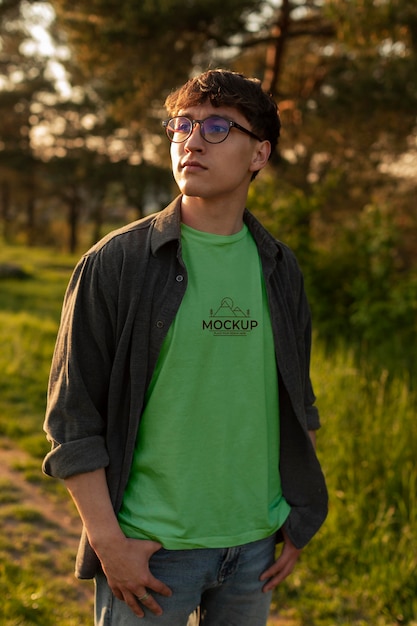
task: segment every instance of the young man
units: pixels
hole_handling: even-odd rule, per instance
[[[326,486],[314,449],[314,431],[320,426],[309,376],[310,314],[299,269],[292,253],[272,237],[245,208],[250,182],[267,163],[278,139],[280,127],[276,104],[261,88],[258,81],[217,69],[193,79],[166,99],[169,120],[163,123],[171,143],[172,170],[181,194],[168,208],[108,235],[81,259],[68,286],[51,372],[45,428],[53,448],[44,461],[44,472],[64,479],[83,520],[84,529],[77,561],[77,576],[96,580],[96,625],[150,624],[186,626],[189,615],[198,609],[198,623],[208,626],[265,626],[272,591],[292,570],[302,549],[325,520],[327,506]],[[275,558],[275,543],[282,541],[282,547]]]

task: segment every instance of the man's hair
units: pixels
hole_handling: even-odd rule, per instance
[[[277,105],[271,96],[261,88],[261,82],[257,79],[246,77],[242,74],[220,69],[207,71],[191,79],[181,87],[169,95],[164,103],[169,116],[176,116],[182,110],[190,107],[202,105],[208,101],[215,107],[233,107],[240,111],[248,121],[254,133],[264,140],[268,140],[271,145],[271,156],[275,149],[280,133],[281,124]]]

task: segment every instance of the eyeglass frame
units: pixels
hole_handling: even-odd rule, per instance
[[[165,128],[166,134],[170,142],[178,144],[183,143],[189,139],[193,132],[196,125],[199,124],[200,136],[208,143],[214,145],[219,144],[225,141],[229,135],[231,128],[235,128],[255,139],[258,141],[263,141],[256,134],[237,123],[221,116],[211,115],[201,120],[193,119],[185,115],[181,116],[174,116],[162,122],[163,127]],[[228,123],[228,131],[224,138],[217,142],[209,141],[204,135],[202,131],[202,126],[209,118],[218,118]],[[192,124],[188,135],[180,141],[175,141],[168,136],[168,126],[171,121],[179,118],[187,119]]]

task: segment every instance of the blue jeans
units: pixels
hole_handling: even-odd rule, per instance
[[[96,576],[96,615],[95,626],[228,626],[265,626],[268,618],[271,596],[271,592],[266,593],[262,592],[263,582],[259,581],[259,576],[274,562],[275,546],[275,534],[269,538],[229,549],[198,549],[169,551],[162,548],[151,557],[150,569],[154,576],[168,585],[174,594],[168,598],[152,593],[163,610],[163,615],[157,616],[145,609],[145,617],[139,619],[125,603],[114,597],[103,574]]]

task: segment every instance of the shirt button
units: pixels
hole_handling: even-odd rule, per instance
[[[162,320],[158,320],[156,323],[157,328],[161,329],[162,328],[164,327],[164,322]]]
[[[176,277],[176,281],[178,282],[182,282],[184,280],[184,276],[182,275],[177,275]]]

